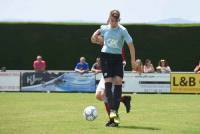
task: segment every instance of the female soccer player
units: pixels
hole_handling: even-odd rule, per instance
[[[105,91],[108,102],[110,109],[110,114],[109,116],[112,121],[113,119],[113,122],[111,126],[118,126],[119,122],[118,112],[122,90],[123,69],[122,58],[121,54],[124,43],[125,40],[130,50],[132,67],[133,69],[135,62],[135,49],[133,44],[132,39],[125,27],[119,24],[120,18],[120,12],[117,10],[112,10],[110,13],[109,20],[109,24],[107,25],[102,25],[101,28],[94,32],[94,33],[91,38],[91,39],[93,43],[100,42],[104,44],[102,49],[101,50],[101,62],[102,70],[105,81]],[[112,92],[112,83],[114,83],[114,92]],[[100,34],[102,36],[99,36],[99,32]]]
[[[100,80],[100,81],[96,89],[96,95],[95,93],[97,100],[104,101],[104,106],[105,104],[106,111],[109,117],[110,111],[110,109],[108,104],[107,99],[105,95],[105,81],[103,77]],[[131,104],[131,96],[121,96],[120,101],[121,102],[123,103],[126,109],[127,114],[128,113],[130,112]],[[123,65],[125,68],[126,63],[125,58],[125,52],[123,47],[122,52]],[[109,126],[113,124],[113,119],[110,119],[106,124],[106,126]]]

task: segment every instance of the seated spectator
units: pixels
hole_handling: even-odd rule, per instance
[[[144,69],[144,73],[153,73],[155,71],[154,67],[151,62],[151,60],[147,59],[145,61]]]
[[[35,72],[44,72],[46,69],[46,62],[41,58],[43,57],[39,55],[38,57],[37,55],[37,59],[34,61],[33,65],[33,69],[34,67]]]
[[[97,73],[101,73],[102,72],[100,62],[100,58],[96,58],[96,61],[93,65],[91,69],[91,71]]]
[[[136,62],[134,69],[133,73],[134,72],[136,72],[140,74],[143,73],[144,69],[143,64],[141,60],[142,59],[137,59]]]
[[[77,72],[82,73],[80,74],[87,73],[89,70],[89,66],[87,62],[86,61],[85,57],[81,57],[80,60],[79,64],[78,62],[75,68],[75,72]]]
[[[194,72],[196,73],[200,73],[200,61],[199,59],[199,64],[195,67]]]
[[[170,73],[171,71],[171,70],[166,60],[162,59],[159,61],[159,63],[156,69],[158,71],[156,72],[163,73]]]

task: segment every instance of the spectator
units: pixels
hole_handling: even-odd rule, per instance
[[[144,72],[144,69],[143,64],[141,60],[142,59],[137,59],[136,62],[134,69],[133,73],[134,72],[138,72],[140,74]]]
[[[199,64],[195,67],[194,72],[199,74],[200,72],[200,61],[199,59]]]
[[[151,62],[151,60],[147,59],[145,61],[144,69],[144,73],[153,73],[155,71],[154,67]]]
[[[36,60],[34,61],[33,66],[34,70],[37,72],[44,72],[46,69],[46,60],[45,62],[42,58],[42,56],[38,55]]]
[[[86,61],[85,57],[81,57],[80,60],[79,64],[78,62],[75,68],[75,72],[77,72],[82,73],[80,74],[87,73],[89,70],[89,66],[87,62]]]
[[[159,63],[156,69],[158,71],[156,72],[163,73],[170,73],[171,71],[171,70],[166,60],[162,59],[159,61]]]
[[[97,73],[101,73],[102,72],[100,62],[100,58],[96,58],[96,61],[93,65],[91,71]]]

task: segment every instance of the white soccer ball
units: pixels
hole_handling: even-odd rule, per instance
[[[95,106],[87,106],[84,110],[83,115],[86,120],[91,121],[95,120],[97,118],[98,114],[97,110]]]

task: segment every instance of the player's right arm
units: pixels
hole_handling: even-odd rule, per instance
[[[103,37],[99,34],[101,34],[100,31],[100,29],[96,30],[93,34],[91,38],[91,42],[94,44],[103,44]]]

